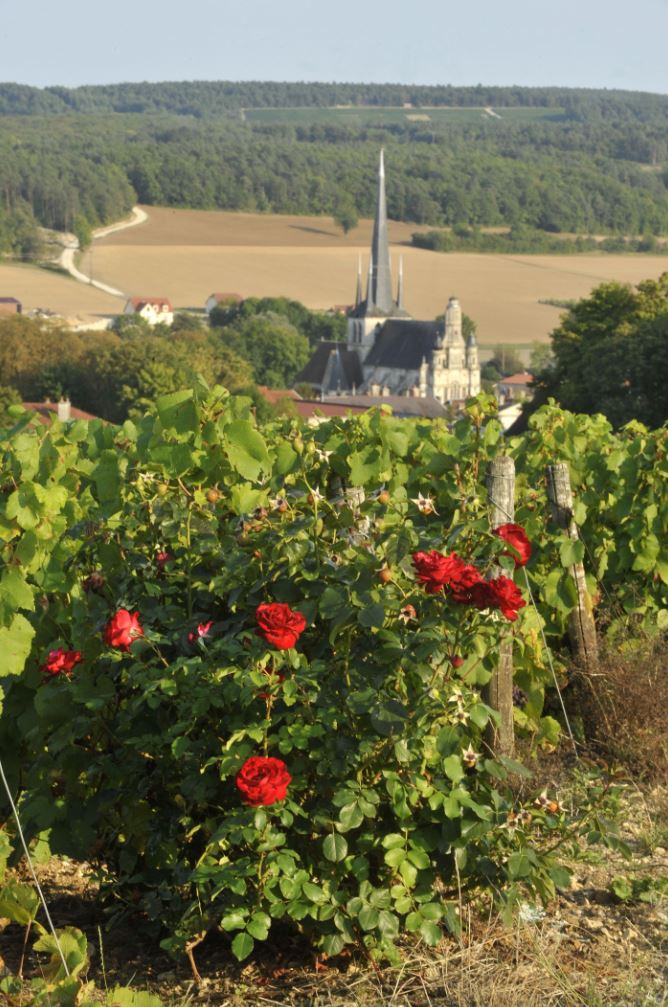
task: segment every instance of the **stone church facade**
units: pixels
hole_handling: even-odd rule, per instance
[[[378,181],[378,194],[365,297],[362,293],[361,263],[359,263],[355,304],[349,313],[346,344],[324,341],[316,349],[310,361],[296,380],[310,383],[321,396],[336,394],[401,395],[435,399],[442,404],[458,402],[480,392],[480,372],[477,346],[473,333],[465,341],[462,329],[462,312],[457,298],[450,297],[443,320],[421,321],[413,319],[404,306],[403,268],[400,261],[396,297],[393,293],[387,225],[384,160],[381,150]]]

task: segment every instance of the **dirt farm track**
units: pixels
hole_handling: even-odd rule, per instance
[[[372,223],[364,220],[345,237],[329,218],[268,215],[146,207],[147,222],[97,239],[78,261],[82,271],[130,295],[167,295],[176,308],[203,308],[206,299],[213,291],[236,292],[242,296],[285,295],[318,310],[350,303],[354,295],[358,255],[362,255],[362,269],[366,271]],[[640,255],[531,256],[464,253],[439,254],[410,247],[410,236],[417,225],[390,223],[390,241],[395,277],[399,254],[404,256],[405,304],[415,318],[432,318],[443,311],[449,295],[458,295],[464,310],[476,320],[481,344],[544,342],[559,319],[560,309],[538,302],[548,299],[570,300],[586,296],[593,287],[610,279],[635,283],[668,271],[668,257]],[[67,278],[29,267],[0,265],[0,295],[20,297],[26,310],[38,305],[71,316],[94,318],[119,311],[120,300]]]

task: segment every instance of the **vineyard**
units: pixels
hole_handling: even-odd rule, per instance
[[[505,440],[491,399],[480,395],[454,425],[394,419],[382,410],[308,427],[291,418],[257,426],[248,400],[202,386],[161,397],[152,413],[118,428],[101,422],[40,425],[17,407],[15,428],[1,436],[0,547],[1,754],[8,795],[1,794],[0,867],[18,861],[22,846],[8,797],[15,801],[28,844],[96,866],[114,917],[141,918],[173,956],[187,956],[197,977],[196,949],[212,930],[227,935],[231,954],[243,961],[274,932],[295,931],[328,958],[358,949],[375,960],[397,960],[397,940],[406,933],[430,947],[460,930],[462,902],[474,897],[495,905],[509,922],[522,901],[547,902],[570,881],[562,861],[584,842],[618,843],[601,817],[593,782],[590,801],[566,808],[551,791],[531,792],[524,767],[493,744],[500,719],[489,690],[504,652],[512,647],[515,732],[536,748],[555,748],[562,728],[557,695],[575,673],[564,643],[578,597],[572,568],[584,562],[588,601],[600,631],[621,645],[634,632],[653,637],[668,629],[668,429],[649,431],[637,422],[614,432],[604,417],[572,415],[549,404],[536,413],[525,436]],[[52,955],[45,990],[59,988],[59,1005],[82,1003],[78,975],[86,959],[85,936],[70,928],[56,936],[45,923],[34,887],[9,873],[0,894],[0,915],[39,934],[36,948]],[[516,467],[515,514],[507,524],[491,523],[486,474],[494,459],[511,456]],[[559,462],[569,466],[577,537],[552,525],[544,469]],[[0,980],[0,991],[11,996],[19,987],[11,976]],[[132,1003],[119,991],[107,1002]]]

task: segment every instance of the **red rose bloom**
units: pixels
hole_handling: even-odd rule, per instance
[[[306,627],[306,619],[300,611],[292,611],[288,604],[272,603],[263,603],[256,608],[256,617],[258,625],[258,634],[264,638],[266,642],[278,649],[287,649],[294,647],[300,635]]]
[[[47,659],[40,668],[41,673],[53,676],[64,675],[71,678],[73,667],[82,660],[82,654],[78,651],[69,651],[59,648],[49,652]]]
[[[187,638],[189,643],[195,643],[198,639],[208,637],[214,621],[209,621],[209,622],[198,624],[196,631],[189,632]]]
[[[445,555],[433,549],[430,553],[418,552],[413,554],[412,558],[418,579],[424,585],[427,592],[435,594],[450,584],[464,565],[463,561],[454,553]]]
[[[253,807],[273,804],[284,799],[289,785],[292,779],[287,770],[287,766],[282,760],[272,757],[252,756],[246,760],[236,777],[236,785],[243,795],[245,803]]]
[[[519,608],[525,607],[526,603],[520,591],[512,580],[504,576],[500,576],[490,581],[482,581],[472,588],[472,602],[478,609],[497,608],[510,621],[516,621]]]
[[[512,523],[508,523],[494,529],[493,534],[499,537],[509,544],[512,548],[513,552],[504,552],[503,555],[510,556],[514,559],[515,568],[525,566],[529,560],[531,555],[531,545],[522,526]]]
[[[158,572],[160,573],[164,572],[166,564],[173,560],[173,556],[169,553],[165,551],[157,551],[155,558],[156,565],[158,568]]]
[[[138,638],[143,636],[144,632],[139,622],[139,612],[132,613],[125,609],[120,609],[110,620],[105,628],[104,635],[105,642],[110,646],[123,651],[129,651],[131,644]]]
[[[474,586],[482,581],[482,577],[478,569],[473,564],[466,564],[462,562],[460,567],[453,578],[449,586],[450,595],[455,602],[462,604],[472,604],[472,590]]]

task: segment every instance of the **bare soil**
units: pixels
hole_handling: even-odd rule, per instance
[[[95,322],[112,317],[123,309],[123,300],[102,292],[91,286],[77,282],[67,275],[35,266],[0,262],[0,296],[12,296],[21,301],[24,313],[40,308],[45,308],[61,316],[71,325]]]
[[[38,869],[55,924],[77,926],[87,934],[92,952],[88,976],[101,988],[124,983],[159,994],[169,1007],[270,1007],[281,1004],[305,1007],[555,1007],[658,1007],[668,1000],[668,904],[620,903],[607,889],[614,875],[665,877],[668,870],[668,850],[658,845],[649,850],[643,839],[652,824],[652,800],[666,797],[665,791],[644,794],[630,785],[624,800],[624,833],[635,853],[630,863],[617,854],[594,849],[586,862],[574,865],[573,885],[532,922],[520,922],[510,930],[496,919],[466,910],[463,940],[445,937],[436,950],[406,942],[402,948],[402,966],[375,968],[355,956],[317,963],[299,939],[285,931],[244,964],[233,961],[226,936],[212,936],[195,952],[203,983],[196,987],[186,962],[174,962],[160,948],[145,919],[129,920],[109,931],[86,865],[55,859]],[[12,925],[3,935],[2,954],[11,972],[15,970],[21,953],[22,929]],[[26,975],[39,974],[38,956],[28,954]]]

